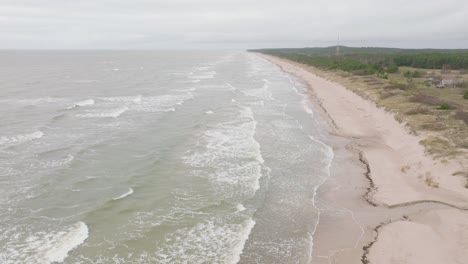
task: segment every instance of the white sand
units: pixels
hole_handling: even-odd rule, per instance
[[[373,263],[385,264],[406,263],[443,264],[468,263],[468,213],[453,209],[443,209],[431,211],[408,221],[400,221],[394,222],[383,227],[379,231],[379,235],[377,240],[370,251],[369,260]]]

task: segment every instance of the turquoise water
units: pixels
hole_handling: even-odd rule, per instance
[[[0,263],[304,263],[308,261],[313,245],[313,235],[320,213],[315,206],[315,192],[322,182],[327,179],[333,152],[324,142],[328,141],[323,123],[314,111],[307,97],[307,88],[297,80],[269,62],[253,54],[234,51],[135,52],[77,51],[2,51],[0,55],[0,117]]]

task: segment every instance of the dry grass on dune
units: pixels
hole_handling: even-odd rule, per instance
[[[464,93],[468,90],[463,84],[468,82],[468,72],[454,72],[444,73],[439,70],[431,70],[403,68],[399,72],[411,70],[420,72],[422,77],[410,79],[406,78],[400,73],[389,74],[387,79],[380,78],[375,75],[367,76],[354,75],[347,72],[321,70],[313,69],[328,79],[337,81],[360,95],[373,101],[379,106],[395,114],[396,119],[402,122],[406,122],[412,132],[425,135],[426,139],[421,141],[428,152],[439,158],[455,158],[464,155],[468,156],[468,100],[464,98]],[[428,78],[455,79],[461,81],[458,86],[443,88],[437,88],[427,83]]]

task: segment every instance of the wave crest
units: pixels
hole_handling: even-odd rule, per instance
[[[44,133],[41,131],[37,131],[27,134],[18,135],[10,137],[4,136],[0,137],[0,145],[20,144],[22,143],[43,137]]]

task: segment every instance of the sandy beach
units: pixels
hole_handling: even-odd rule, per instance
[[[275,57],[258,54],[286,71],[296,76],[310,87],[310,97],[329,122],[330,132],[334,139],[333,146],[335,154],[331,177],[320,189],[319,193],[321,216],[320,223],[315,233],[312,263],[441,263],[468,263],[468,190],[463,177],[453,176],[457,171],[466,171],[467,161],[460,158],[447,160],[435,159],[427,154],[423,146],[418,143],[428,135],[411,133],[404,123],[398,122],[391,113],[376,106],[374,102],[363,98],[336,82],[320,77],[320,71],[308,66]]]

